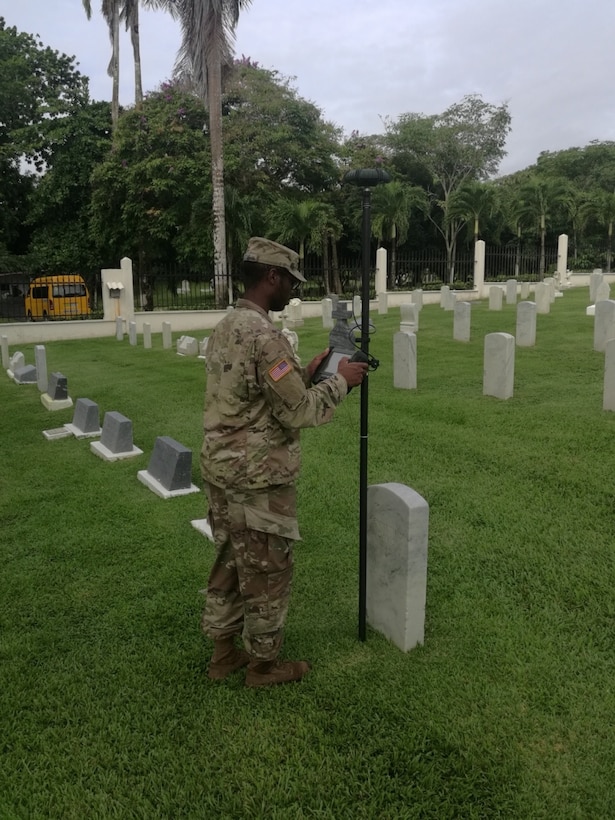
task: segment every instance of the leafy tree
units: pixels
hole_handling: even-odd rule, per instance
[[[31,206],[28,220],[33,228],[31,251],[40,268],[50,272],[84,272],[98,268],[98,258],[89,234],[89,225],[91,190],[90,178],[95,167],[105,159],[111,146],[111,124],[110,105],[105,102],[95,102],[83,107],[71,116],[58,120],[54,127],[55,147],[44,176],[39,177],[31,198]]]
[[[101,255],[110,262],[126,254],[139,259],[139,270],[146,275],[153,260],[172,262],[179,259],[205,264],[212,258],[211,238],[202,225],[211,219],[211,189],[207,182],[209,175],[208,139],[203,132],[205,114],[198,97],[166,82],[159,91],[145,97],[141,108],[134,108],[122,113],[114,139],[113,149],[92,175],[93,186],[91,231],[98,244]]]
[[[40,40],[13,27],[6,27],[4,19],[0,18],[0,248],[9,253],[25,253],[28,247],[30,231],[28,223],[28,199],[36,180],[36,173],[44,170],[54,151],[58,140],[57,123],[74,115],[88,100],[87,80],[75,68],[74,59],[44,46]]]
[[[227,273],[224,197],[224,164],[222,126],[222,98],[223,72],[232,65],[234,32],[242,9],[249,5],[250,0],[168,0],[167,7],[174,7],[182,28],[182,43],[178,60],[179,68],[189,75],[200,98],[207,103],[211,154],[212,198],[215,294],[218,307],[224,306],[228,286]]]
[[[338,183],[339,171],[335,158],[339,151],[339,130],[323,120],[320,110],[312,103],[300,98],[290,79],[276,72],[262,69],[245,57],[236,62],[228,77],[223,103],[225,143],[225,171],[236,188],[244,194],[255,191],[268,199],[282,192],[296,191],[311,195],[330,189]]]
[[[468,95],[442,113],[428,116],[411,113],[401,115],[397,121],[387,123],[387,139],[394,166],[403,172],[410,165],[421,166],[428,175],[430,195],[440,214],[440,220],[433,218],[433,222],[445,241],[450,280],[454,279],[454,260],[457,236],[463,222],[449,212],[451,194],[469,180],[482,180],[496,173],[499,164],[505,153],[504,148],[507,135],[510,129],[510,115],[506,104],[497,106],[484,102],[479,95]]]

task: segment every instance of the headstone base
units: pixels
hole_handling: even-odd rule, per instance
[[[43,436],[48,440],[52,440],[66,438],[71,435],[69,431],[67,431],[65,426],[57,428],[54,428],[47,430],[42,431]]]
[[[97,430],[86,432],[78,428],[72,423],[68,423],[63,426],[71,436],[72,435],[78,439],[91,438],[99,436],[102,434],[102,428],[98,428]]]
[[[139,480],[151,490],[160,497],[166,499],[198,492],[201,490],[196,485],[192,484],[187,488],[183,488],[175,490],[168,490],[146,470],[140,470],[137,474]]]
[[[585,313],[586,316],[595,316],[595,304],[594,304],[587,306]]]
[[[41,401],[48,411],[55,411],[69,408],[73,406],[73,401],[71,398],[63,399],[52,399],[47,393],[41,394]]]
[[[142,454],[144,451],[135,446],[134,445],[130,451],[116,453],[112,451],[100,442],[90,442],[90,448],[94,453],[105,461],[112,462],[129,458]]]
[[[196,529],[210,541],[213,543],[214,541],[213,533],[211,527],[207,518],[203,519],[196,519],[191,521],[191,525]]]

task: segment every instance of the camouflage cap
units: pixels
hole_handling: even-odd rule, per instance
[[[299,255],[291,249],[274,241],[260,237],[253,237],[248,241],[248,246],[243,258],[244,261],[256,262],[282,268],[288,271],[293,277],[302,282],[306,282],[305,278],[300,272],[298,268]]]

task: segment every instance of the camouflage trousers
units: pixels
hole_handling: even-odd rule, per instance
[[[247,651],[257,660],[270,660],[276,658],[280,650],[289,602],[293,569],[293,541],[300,539],[296,517],[296,494],[294,485],[273,487],[257,491],[226,490],[206,482],[205,487],[209,503],[209,521],[213,532],[216,556],[208,581],[202,627],[205,634],[215,639],[241,634]]]

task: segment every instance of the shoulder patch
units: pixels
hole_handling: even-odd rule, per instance
[[[268,372],[268,374],[274,382],[278,382],[280,380],[286,375],[292,371],[292,367],[289,361],[285,359],[282,359],[273,366]]]

